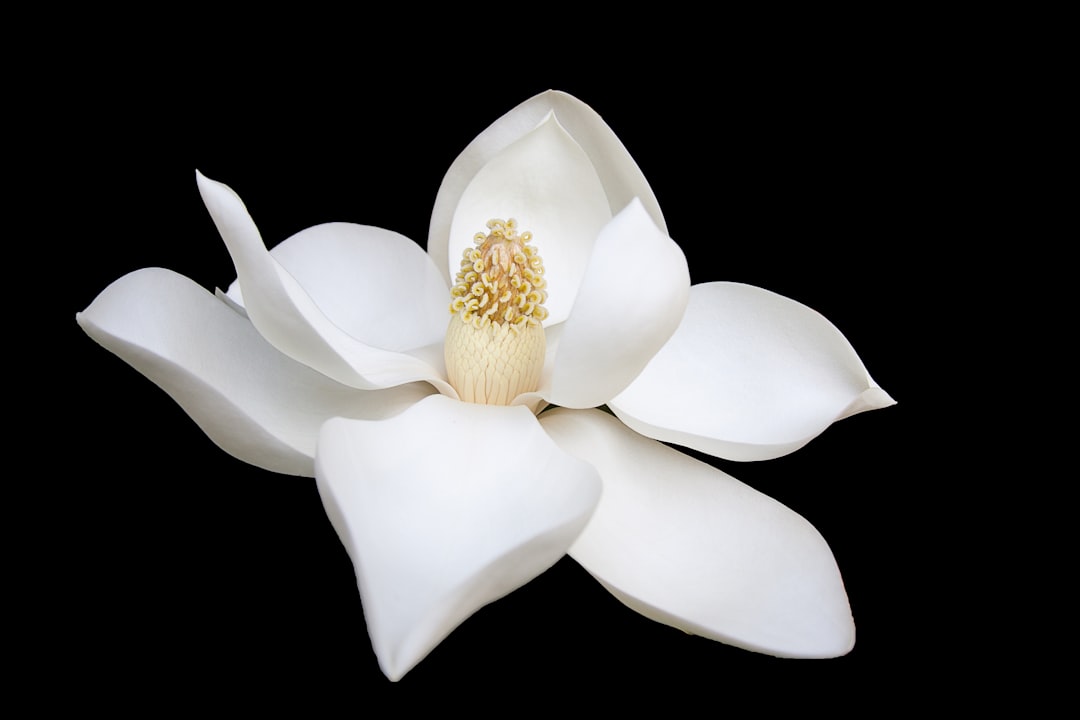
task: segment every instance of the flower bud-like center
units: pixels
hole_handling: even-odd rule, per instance
[[[528,244],[532,237],[530,232],[517,233],[516,220],[495,219],[487,221],[488,233],[478,233],[474,238],[474,248],[465,249],[451,294],[450,311],[452,315],[445,341],[445,357],[449,381],[463,401],[489,404],[507,405],[518,395],[535,390],[539,383],[546,347],[542,323],[549,313],[543,305],[547,298],[543,263],[535,247]]]

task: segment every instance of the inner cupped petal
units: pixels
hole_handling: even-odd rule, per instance
[[[539,392],[548,402],[567,407],[583,408],[601,405],[613,398],[633,380],[678,327],[687,303],[690,281],[686,260],[680,248],[656,226],[640,202],[635,200],[604,227],[597,241],[572,312],[562,327],[561,338],[548,375],[544,376]]]
[[[612,216],[605,190],[588,156],[559,123],[553,114],[549,114],[536,128],[505,148],[486,163],[476,174],[461,195],[450,226],[448,269],[451,277],[456,273],[463,251],[471,246],[473,238],[493,218],[515,217],[520,227],[529,230],[548,270],[548,318],[544,325],[559,323],[566,318],[574,301],[597,235]]]
[[[459,155],[448,170],[440,186],[433,209],[427,246],[429,253],[448,281],[454,274],[447,261],[454,261],[454,256],[447,256],[450,226],[463,192],[479,170],[506,147],[537,127],[549,113],[555,112],[561,124],[587,154],[606,192],[610,214],[616,213],[637,196],[660,230],[667,231],[656,197],[641,171],[623,144],[597,112],[576,98],[563,92],[548,90],[527,100],[500,117],[476,137]]]
[[[429,256],[415,243],[398,233],[380,228],[349,223],[328,223],[306,228],[270,249],[270,255],[295,279],[332,323],[361,342],[382,349],[406,352],[438,342],[445,331],[448,288]],[[234,282],[227,293],[231,298],[243,304],[239,282]]]
[[[229,187],[197,174],[198,185],[204,201],[229,251],[235,265],[247,315],[263,337],[281,352],[343,384],[363,389],[379,389],[416,381],[428,381],[441,392],[456,396],[439,372],[429,364],[410,355],[369,345],[354,338],[331,321],[302,286],[267,250],[254,223],[240,199]]]

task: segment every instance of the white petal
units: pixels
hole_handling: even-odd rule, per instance
[[[547,91],[528,100],[501,117],[473,140],[451,165],[440,187],[433,212],[428,242],[428,250],[440,270],[456,269],[457,256],[449,252],[450,243],[461,239],[451,236],[450,227],[462,195],[476,174],[493,158],[505,148],[535,129],[553,111],[559,122],[586,154],[604,189],[610,215],[617,213],[637,196],[657,225],[666,233],[666,227],[655,196],[640,170],[617,136],[596,112],[576,98],[561,92]]]
[[[322,422],[333,416],[376,419],[396,414],[433,391],[427,384],[412,384],[381,391],[361,391],[335,382],[275,351],[242,315],[188,279],[165,269],[150,268],[128,274],[108,286],[76,320],[88,335],[137,369],[173,397],[215,443],[237,458],[262,468],[282,473],[312,476],[315,447]]]
[[[690,447],[720,457],[737,460],[757,460],[778,457],[802,447],[838,419],[858,411],[893,405],[892,399],[874,383],[857,354],[838,329],[817,312],[797,302],[756,287],[734,283],[720,282],[692,286],[685,316],[677,331],[634,382],[609,405],[628,426],[649,437]]]
[[[271,249],[270,254],[295,279],[332,323],[356,339],[373,347],[404,352],[441,341],[445,333],[449,290],[430,258],[418,245],[400,234],[380,228],[346,223],[329,223],[304,229]],[[243,304],[238,281],[229,287],[229,297]]]
[[[571,314],[563,326],[558,352],[554,359],[549,387],[541,387],[540,394],[549,402],[566,407],[594,407],[608,402],[628,385],[667,341],[678,326],[685,310],[689,293],[690,279],[685,257],[679,247],[655,226],[639,201],[635,200],[603,229],[598,239]]]
[[[624,603],[650,618],[688,632],[755,651],[786,657],[832,657],[847,653],[853,645],[855,629],[840,573],[825,540],[807,521],[783,505],[710,466],[632,432],[614,418],[596,410],[577,411],[557,409],[539,417],[544,428],[563,449],[597,467],[604,485],[602,502],[569,553]]]
[[[248,315],[243,305],[243,301],[238,282],[234,280],[229,287],[228,291],[223,291],[219,288],[215,288],[215,296],[229,306],[232,310],[246,319],[248,319]]]
[[[561,322],[569,312],[598,233],[612,216],[603,187],[587,155],[550,114],[539,126],[499,152],[479,170],[461,194],[450,228],[448,269],[451,274],[458,272],[463,251],[474,249],[473,237],[479,232],[487,232],[486,223],[493,218],[515,218],[521,231],[530,231],[547,270],[549,324]]]
[[[316,464],[318,485],[329,517],[354,563],[369,633],[382,669],[390,679],[398,680],[457,626],[479,608],[503,596],[535,577],[560,559],[586,523],[599,498],[600,482],[593,468],[566,455],[549,439],[527,408],[475,405],[434,395],[393,419],[381,422],[330,420],[321,433]]]
[[[364,389],[379,389],[416,381],[429,381],[442,392],[453,394],[453,390],[429,365],[406,354],[380,349],[360,342],[333,324],[294,278],[267,251],[255,225],[238,196],[227,186],[208,179],[199,173],[196,178],[204,201],[229,251],[236,268],[246,312],[256,328],[277,349],[292,358],[344,384]]]

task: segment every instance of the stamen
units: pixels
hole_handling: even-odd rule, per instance
[[[486,293],[495,302],[496,312],[500,322],[515,323],[520,316],[524,315],[529,326],[543,321],[534,316],[536,309],[546,301],[546,292],[540,292],[546,284],[543,278],[544,266],[536,248],[528,243],[533,237],[531,232],[516,233],[517,223],[513,218],[506,220],[495,218],[487,222],[489,234],[477,233],[474,237],[475,247],[465,249],[462,256],[461,269],[457,274],[451,293],[451,298],[462,297],[470,293],[477,298],[482,298],[478,307],[484,308],[489,303]],[[450,312],[459,316],[464,310],[452,302]]]
[[[516,220],[495,218],[486,223],[490,233],[476,233],[473,248],[465,249],[451,294],[450,312],[452,316],[445,343],[445,359],[450,382],[464,401],[494,404],[507,404],[520,394],[533,391],[538,385],[546,347],[542,323],[549,314],[543,306],[547,296],[543,262],[535,246],[528,244],[533,236],[531,232],[518,233]]]

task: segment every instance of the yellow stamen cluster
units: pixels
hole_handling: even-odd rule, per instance
[[[451,295],[450,310],[452,314],[444,345],[448,379],[464,402],[507,405],[520,395],[537,390],[546,350],[546,341],[542,323],[549,313],[543,305],[547,298],[543,263],[535,247],[528,244],[533,236],[528,232],[518,234],[515,220],[494,219],[487,222],[488,234],[478,233],[474,238],[475,247],[465,250]]]
[[[527,326],[537,326],[549,315],[543,304],[547,298],[543,262],[534,246],[527,244],[533,236],[530,232],[517,233],[517,222],[512,218],[508,220],[494,219],[487,221],[488,234],[478,233],[474,238],[475,248],[465,249],[451,294],[450,312],[479,329],[491,323],[506,324],[515,332]]]

